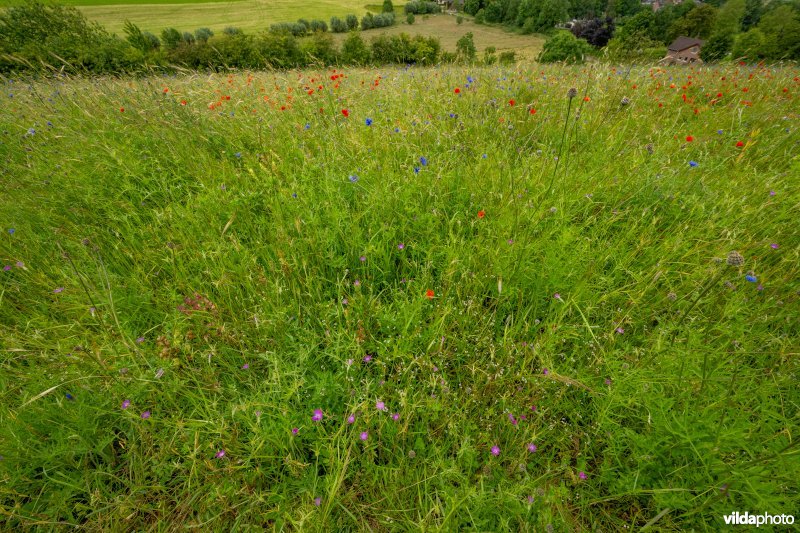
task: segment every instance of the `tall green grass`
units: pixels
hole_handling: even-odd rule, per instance
[[[170,530],[174,529],[461,530],[718,530],[729,512],[790,513],[798,510],[798,272],[798,69],[738,66],[663,69],[529,66],[514,69],[461,67],[330,72],[245,73],[130,79],[4,79],[0,101],[0,267],[0,326],[2,405],[0,412],[1,510],[8,529]],[[731,250],[744,255],[741,267],[726,264]]]

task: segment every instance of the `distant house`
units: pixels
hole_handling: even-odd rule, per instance
[[[699,55],[704,41],[699,39],[682,36],[679,36],[668,48],[667,54],[662,61],[671,64],[681,64],[702,62]]]

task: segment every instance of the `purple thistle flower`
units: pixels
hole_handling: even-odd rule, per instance
[[[404,243],[399,243],[397,246],[398,250],[403,250],[405,247]]]
[[[500,450],[499,446],[495,445],[493,447],[492,445],[491,451],[492,455],[497,456],[501,455],[500,454]]]
[[[140,415],[142,419],[149,419],[151,415],[151,413],[149,410],[141,413],[141,415]]]
[[[529,452],[533,453],[537,451],[537,447],[535,444],[531,443],[527,446],[527,448]]]
[[[3,267],[4,272],[5,271],[10,271],[12,270],[12,266],[11,265],[7,265]]]
[[[215,455],[215,458],[220,459],[224,457],[226,453],[224,449],[220,449]]]
[[[243,364],[241,368],[245,370],[250,368],[248,363],[244,363],[246,364]]]
[[[321,409],[315,409],[313,412],[312,421],[321,421],[323,417],[323,413]]]
[[[770,247],[773,249],[778,249],[779,247],[780,246],[776,243],[772,243],[771,245],[770,243]]]
[[[368,433],[369,432],[365,431],[360,434],[360,440],[362,441],[366,441],[368,438]]]
[[[353,424],[355,421],[355,415],[352,414],[348,416],[347,421],[348,424]]]
[[[359,258],[361,262],[365,262],[366,261],[366,257],[362,255],[363,256],[359,256],[361,257]]]
[[[394,421],[398,421],[400,417],[399,413],[394,413],[393,415],[392,413],[392,418]]]
[[[318,507],[321,505],[321,497],[316,497],[314,500],[314,505]]]
[[[549,373],[548,369],[546,368],[543,369],[543,374],[546,375],[550,374]]]
[[[772,189],[769,193],[769,196],[774,197],[776,194],[777,193],[773,190]],[[13,230],[9,230],[9,231],[13,233]]]
[[[376,403],[376,409],[380,411],[386,411],[387,409],[384,402],[379,400]]]
[[[122,403],[121,405],[121,409],[125,410],[126,408],[127,410],[131,403],[132,402],[128,399],[125,399]]]
[[[361,284],[360,280],[356,279],[358,280],[355,280],[353,284],[355,287],[359,287]]]
[[[63,292],[64,288],[65,287],[59,287],[55,289],[52,292],[56,294]]]
[[[561,293],[556,292],[553,296],[554,299],[561,300],[562,298],[560,294]]]
[[[615,331],[619,334],[623,334],[624,333],[624,329],[621,327],[617,327]]]
[[[579,474],[579,478],[583,480],[587,479],[587,474],[585,472],[581,471]]]
[[[373,357],[372,356],[368,354],[363,357],[363,362],[367,363],[371,361]]]
[[[612,382],[611,379],[607,378],[604,381],[605,385],[610,386]]]
[[[23,262],[21,261],[17,261],[16,263],[16,267],[19,268],[24,268],[25,266]]]
[[[136,339],[136,343],[139,344],[143,343],[145,341],[145,337],[139,337]]]
[[[299,428],[297,427],[293,427],[291,431],[293,435],[297,435],[299,432]]]
[[[756,288],[759,291],[763,291],[764,289],[763,285],[762,284],[758,284]]]

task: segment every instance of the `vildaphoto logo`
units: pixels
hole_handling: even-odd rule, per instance
[[[771,515],[767,513],[759,514],[751,514],[747,512],[742,513],[735,512],[723,516],[726,525],[754,525],[758,528],[762,525],[790,525],[794,524],[794,516],[782,514],[780,515]]]

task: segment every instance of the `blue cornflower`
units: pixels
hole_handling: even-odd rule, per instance
[[[420,167],[416,166],[415,165],[414,169],[413,169],[415,174],[418,174],[420,171]]]
[[[70,401],[74,400],[74,398],[70,393],[66,393],[65,395],[67,400],[71,400]]]
[[[242,153],[240,152],[238,152],[234,154],[237,158],[241,159],[242,155]]]
[[[373,122],[374,121],[370,118],[366,118],[365,121],[366,126],[371,126]]]
[[[358,180],[359,179],[357,175],[351,175],[350,177],[349,175],[349,179],[352,183],[356,183]]]
[[[483,155],[482,153],[482,159],[487,159],[488,155],[484,153]]]
[[[698,165],[698,163],[692,160],[689,163],[690,167],[697,167]]]
[[[31,136],[36,134],[36,130],[33,128],[29,128],[26,134]]]
[[[47,121],[47,126],[52,127],[53,125],[51,121]]]
[[[756,276],[749,274],[745,276],[745,279],[749,282],[755,283],[757,280]]]
[[[471,76],[467,76],[467,79],[468,83],[473,83],[474,81],[474,80]]]
[[[9,228],[8,231],[9,234],[13,235],[15,232],[16,231],[15,228]]]
[[[718,135],[719,134],[723,134],[723,130],[722,129],[718,129],[720,130],[717,130]]]
[[[311,126],[310,123],[306,123],[304,127],[305,130],[309,130]]]
[[[426,159],[423,155],[419,160],[422,166],[427,166],[428,162],[427,157]]]
[[[296,199],[298,197],[297,193],[292,193],[292,197]]]
[[[400,131],[400,129],[399,128],[395,128],[394,131],[395,133],[399,133]]]

